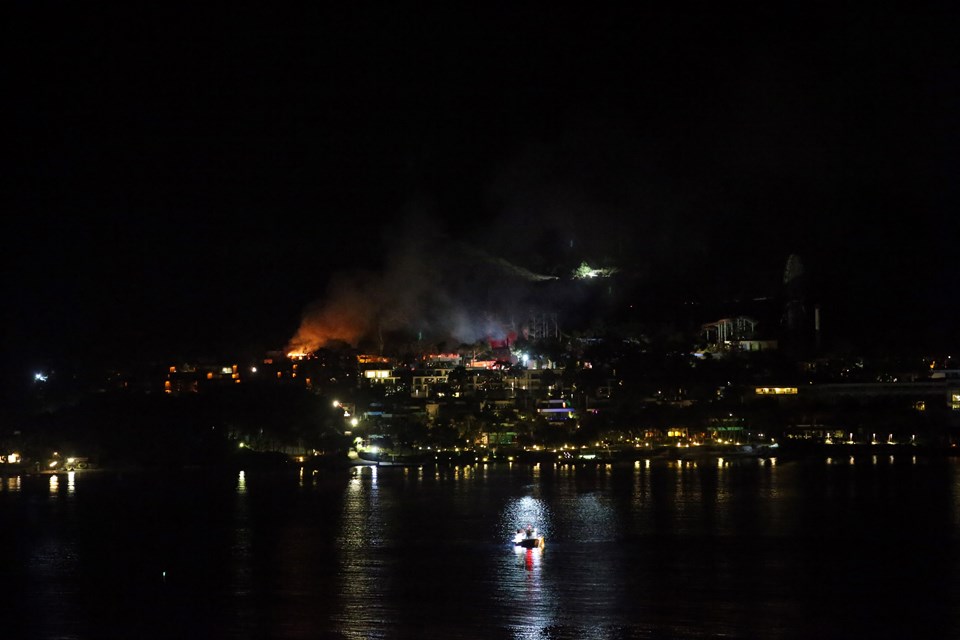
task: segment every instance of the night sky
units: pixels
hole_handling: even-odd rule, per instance
[[[605,12],[545,5],[508,11],[487,5],[411,8],[315,4],[305,10],[249,5],[105,8],[99,4],[21,2],[8,12],[3,35],[7,162],[5,348],[18,358],[101,357],[121,349],[132,355],[171,357],[282,347],[297,332],[302,314],[348,292],[358,307],[384,314],[404,308],[393,320],[428,323],[485,302],[458,298],[464,288],[491,294],[489,279],[510,272],[560,277],[571,263],[606,264],[631,275],[637,307],[656,304],[666,290],[691,299],[735,299],[778,294],[788,256],[801,256],[812,301],[821,304],[826,334],[877,345],[901,340],[929,348],[958,346],[958,150],[960,146],[960,12],[950,3],[817,8],[805,2],[792,12],[768,3],[710,13],[639,9]]]

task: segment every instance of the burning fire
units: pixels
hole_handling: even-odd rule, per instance
[[[346,303],[339,303],[311,309],[305,313],[297,332],[287,345],[288,356],[292,358],[301,358],[323,347],[332,341],[341,341],[353,345],[371,330],[373,319],[365,313],[362,305],[353,305]]]

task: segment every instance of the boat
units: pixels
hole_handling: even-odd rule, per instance
[[[682,461],[711,461],[721,459],[728,461],[740,459],[755,459],[773,457],[777,454],[778,444],[759,443],[755,444],[720,445],[708,444],[680,449],[666,455]]]
[[[359,464],[367,464],[379,466],[421,466],[429,463],[433,460],[429,455],[419,452],[396,452],[377,448],[364,450],[357,450],[356,455]]]
[[[420,454],[395,454],[385,453],[380,455],[377,461],[377,466],[409,466],[418,467],[430,463],[431,459],[426,455]]]
[[[545,540],[543,536],[538,534],[536,529],[528,526],[526,530],[518,529],[516,534],[513,539],[515,547],[531,549],[538,548],[542,549],[545,545]]]
[[[543,548],[545,544],[543,536],[531,539],[524,539],[516,542],[515,545],[519,547],[532,549],[535,548]]]
[[[355,449],[350,449],[347,454],[348,464],[355,466],[377,466],[377,460],[370,460],[360,456]]]

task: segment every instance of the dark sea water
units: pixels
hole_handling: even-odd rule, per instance
[[[960,638],[960,462],[903,455],[852,458],[686,463],[660,461],[623,466],[565,467],[500,464],[459,468],[357,468],[311,472],[85,472],[0,478],[0,558],[3,580],[0,638],[365,638],[594,639],[641,638]],[[534,524],[546,538],[546,549],[516,551],[509,539],[518,526]]]

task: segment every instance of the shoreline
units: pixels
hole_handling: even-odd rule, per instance
[[[531,455],[491,456],[486,458],[417,460],[406,464],[378,464],[367,461],[359,462],[347,457],[298,461],[277,462],[276,458],[268,464],[259,461],[246,464],[237,460],[206,464],[97,466],[81,469],[0,468],[0,477],[41,477],[78,475],[83,476],[111,474],[190,471],[205,472],[266,472],[288,471],[292,473],[330,471],[369,467],[378,468],[422,468],[500,465],[533,466],[543,464],[564,467],[632,466],[638,464],[677,464],[722,461],[729,463],[774,460],[781,462],[823,459],[874,457],[881,456],[892,462],[906,456],[921,457],[927,460],[951,460],[960,456],[960,452],[956,448],[879,444],[874,445],[848,444],[827,445],[817,444],[797,447],[791,446],[782,447],[760,454],[690,448],[667,447],[641,451],[611,451],[609,455],[582,459],[562,456],[552,452],[525,452]]]

